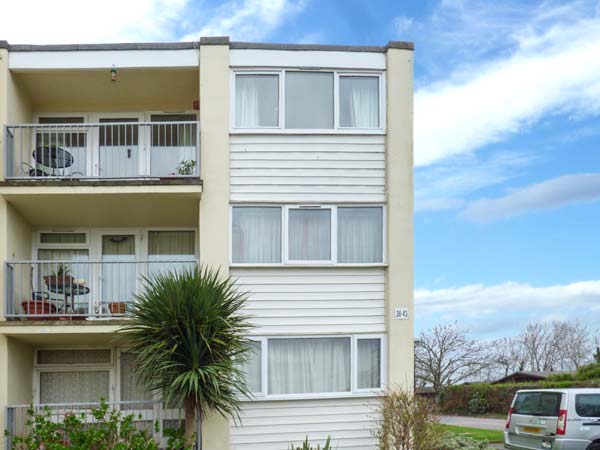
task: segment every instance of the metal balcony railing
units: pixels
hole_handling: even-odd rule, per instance
[[[123,416],[134,415],[134,425],[139,429],[147,431],[159,444],[163,449],[167,442],[163,432],[168,429],[177,429],[184,425],[184,413],[179,409],[169,408],[160,400],[152,401],[132,401],[108,402],[108,414],[115,409],[122,412]],[[93,408],[97,408],[101,403],[70,403],[66,404],[44,404],[7,406],[5,420],[7,433],[6,438],[6,449],[12,449],[12,437],[26,435],[31,428],[30,413],[44,413],[49,414],[49,420],[57,422],[63,421],[67,414],[77,415],[85,423],[92,424],[98,422],[91,413]]]
[[[22,124],[5,126],[5,175],[7,179],[124,179],[184,177],[199,177],[200,151],[199,123],[195,121],[179,121],[175,122],[117,122],[50,124]]]
[[[162,273],[189,270],[197,267],[198,261],[194,259],[135,261],[128,261],[122,256],[120,260],[94,262],[73,260],[65,261],[22,261],[5,263],[5,301],[4,316],[9,319],[48,320],[83,320],[87,318],[101,318],[122,317],[143,285],[144,277],[150,277]]]

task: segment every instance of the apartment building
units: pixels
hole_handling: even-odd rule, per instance
[[[12,45],[0,40],[0,246],[2,298],[0,305],[0,423],[15,433],[25,428],[25,404],[50,404],[58,416],[104,398],[119,408],[141,414],[140,425],[159,422],[158,439],[164,427],[177,424],[181,415],[140,390],[135,382],[125,336],[117,333],[142,276],[201,263],[220,267],[249,292],[248,313],[253,316],[255,353],[246,368],[254,399],[243,403],[242,424],[215,416],[204,419],[204,450],[282,450],[307,436],[315,442],[330,435],[340,449],[373,449],[374,402],[387,385],[413,386],[413,206],[412,149],[413,45],[405,42],[391,42],[384,46],[283,45],[231,42],[225,37],[211,37],[188,43],[81,45]]]

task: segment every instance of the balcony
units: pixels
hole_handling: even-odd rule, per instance
[[[143,286],[144,278],[171,271],[182,271],[197,267],[198,260],[186,258],[168,260],[134,261],[123,259],[119,260],[93,262],[72,260],[64,261],[22,261],[5,263],[6,292],[4,314],[7,319],[36,321],[59,320],[83,320],[123,318],[127,308],[134,300],[135,296]]]
[[[108,415],[111,410],[119,410],[124,416],[133,415],[135,425],[138,429],[145,430],[159,443],[162,449],[166,444],[166,439],[164,435],[164,429],[176,429],[182,426],[184,422],[184,416],[182,411],[178,409],[166,408],[162,401],[155,401],[125,401],[108,403],[109,409]],[[27,405],[7,406],[5,422],[8,434],[6,438],[6,449],[12,449],[11,437],[27,434],[31,426],[28,411],[32,408],[34,412],[39,413],[46,411],[49,415],[50,420],[57,422],[63,420],[67,414],[74,414],[83,419],[84,423],[94,424],[96,420],[91,413],[92,409],[99,407],[100,403],[70,403],[66,404],[37,404],[32,407]]]
[[[62,124],[29,124],[7,125],[5,129],[5,176],[6,180],[32,181],[40,183],[44,180],[96,181],[101,180],[150,180],[169,181],[198,178],[200,173],[200,148],[199,123],[195,121],[171,121],[149,122],[111,121],[95,123],[70,123],[66,117]]]

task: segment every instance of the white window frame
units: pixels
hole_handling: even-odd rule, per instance
[[[345,130],[360,130],[364,132],[368,132],[374,130],[386,130],[385,100],[384,96],[385,88],[385,79],[382,72],[372,73],[374,72],[350,72],[336,71],[336,84],[337,98],[335,106],[336,110],[335,119],[336,117],[336,129]],[[375,128],[344,127],[340,125],[340,97],[339,93],[340,77],[370,77],[378,79],[378,93],[379,97],[378,101],[379,109],[379,126]]]
[[[261,343],[261,392],[253,393],[250,401],[255,400],[269,401],[274,400],[310,399],[319,398],[340,398],[358,396],[376,396],[381,394],[386,389],[387,381],[387,339],[386,334],[351,334],[329,335],[298,335],[284,336],[280,335],[266,336],[254,336],[249,339]],[[289,394],[268,394],[268,387],[269,376],[268,369],[269,340],[280,339],[317,339],[320,338],[350,338],[351,382],[351,386],[349,391],[341,392],[332,392]],[[376,388],[358,389],[357,351],[358,347],[357,341],[360,339],[380,339],[380,387]],[[248,398],[241,398],[242,401],[248,401]]]
[[[333,205],[315,205],[300,204],[296,205],[286,205],[284,209],[284,216],[283,243],[282,249],[283,251],[283,263],[289,265],[331,265],[336,264],[337,258],[337,239],[335,234],[337,231],[337,206]],[[330,260],[293,260],[289,258],[289,216],[290,210],[330,210]]]
[[[240,267],[271,267],[283,265],[283,246],[284,224],[284,205],[264,204],[230,204],[229,213],[229,260],[231,266]],[[280,246],[281,249],[280,262],[270,263],[233,263],[233,211],[235,207],[246,207],[265,208],[269,207],[273,208],[276,207],[280,209],[281,219],[281,224],[280,237],[281,241]]]
[[[116,397],[117,388],[116,387],[117,381],[115,367],[115,349],[111,347],[101,346],[61,346],[59,347],[53,347],[35,348],[33,354],[33,399],[34,404],[40,404],[40,392],[41,382],[40,375],[44,372],[58,372],[105,371],[109,371],[109,394],[106,402],[114,402]],[[39,364],[37,360],[37,355],[39,350],[87,350],[85,349],[104,350],[110,350],[110,362],[102,363],[74,364]]]
[[[386,97],[385,70],[353,70],[349,71],[336,69],[291,68],[271,69],[267,68],[243,69],[233,68],[230,72],[230,134],[237,134],[366,134],[382,135],[386,133]],[[333,73],[334,79],[333,97],[334,105],[333,128],[319,129],[290,129],[285,127],[285,72]],[[240,128],[235,126],[235,82],[237,74],[275,75],[279,75],[279,123],[277,127]],[[370,76],[379,78],[379,128],[339,127],[339,76]]]
[[[255,203],[231,203],[229,211],[229,257],[230,267],[271,267],[294,266],[322,266],[326,267],[334,265],[341,267],[381,267],[387,265],[387,208],[385,204],[379,203],[367,204],[363,203],[357,204],[339,204],[335,205],[325,204],[295,204],[291,205],[281,204]],[[233,263],[233,209],[236,207],[277,207],[281,208],[281,253],[281,262],[277,263]],[[338,262],[338,209],[343,207],[354,208],[366,207],[375,208],[382,208],[382,214],[383,224],[382,233],[382,261],[373,263],[344,263]],[[289,240],[288,239],[289,230],[288,226],[289,210],[298,208],[311,209],[330,209],[332,214],[331,221],[331,259],[327,260],[303,261],[289,260],[288,255]]]

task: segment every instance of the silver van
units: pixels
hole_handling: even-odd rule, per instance
[[[600,450],[600,389],[593,389],[561,389],[521,390],[517,392],[513,400],[508,414],[504,436],[504,447],[513,450]]]

